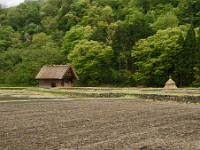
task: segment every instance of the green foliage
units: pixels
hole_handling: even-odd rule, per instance
[[[21,43],[20,41],[20,37],[19,33],[14,31],[12,28],[13,27],[7,26],[2,26],[0,23],[0,52],[7,50],[10,47],[20,47]]]
[[[178,86],[199,86],[200,42],[200,0],[27,0],[16,7],[6,8],[0,8],[0,84],[9,85],[35,85],[38,83],[33,79],[42,66],[48,64],[61,64],[72,63],[77,69],[80,78],[79,85],[89,86],[110,84],[120,86],[133,86],[137,85],[152,86],[163,86],[169,75],[172,75]]]
[[[1,84],[18,85],[36,85],[35,77],[40,69],[43,65],[52,64],[61,64],[62,62],[62,58],[61,53],[57,52],[58,47],[56,45],[52,40],[50,37],[43,33],[41,33],[34,35],[33,38],[31,45],[25,49],[24,48],[22,49],[10,48],[1,55],[0,60],[0,65],[1,69],[0,73],[1,77],[0,80]]]
[[[149,26],[149,25],[144,22],[143,20],[139,19],[138,19],[133,22],[129,23],[125,22],[120,22],[117,27],[112,40],[112,49],[113,47],[115,57],[118,64],[118,68],[119,70],[124,69],[131,69],[132,64],[131,57],[131,51],[132,47],[139,39],[148,37],[148,36],[152,34],[153,32]]]
[[[73,49],[77,43],[81,40],[85,39],[89,39],[93,31],[93,29],[89,26],[84,27],[82,26],[74,26],[74,27],[69,30],[71,31],[66,32],[65,37],[64,35],[63,47],[62,45],[63,53],[65,54],[69,54],[72,49],[73,51]]]
[[[176,55],[178,50],[181,48],[176,42],[178,40],[180,31],[176,28],[169,28],[165,30],[159,30],[155,35],[151,36],[146,39],[143,39],[137,42],[132,51],[132,56],[135,61],[134,65],[135,64],[137,68],[137,70],[134,76],[136,80],[138,85],[155,86],[163,86],[169,75],[173,74],[173,66],[175,59],[174,59]]]
[[[15,29],[19,29],[31,23],[38,24],[40,23],[40,5],[38,1],[27,1],[23,3],[22,3],[18,6],[15,8],[11,8],[9,12],[8,10],[8,24],[14,28]]]
[[[193,68],[194,72],[194,77],[195,79],[192,84],[194,85],[192,86],[199,87],[200,87],[200,63]]]
[[[162,15],[158,17],[156,21],[152,24],[152,28],[154,28],[156,30],[163,29],[161,30],[174,27],[176,27],[178,26],[178,20],[177,16],[171,13],[167,13],[167,14]]]
[[[181,86],[189,86],[192,82],[194,79],[194,71],[193,69],[195,66],[197,59],[195,55],[196,55],[196,37],[193,25],[192,24],[190,28],[187,32],[187,34],[184,40],[181,36],[179,39],[179,43],[182,48],[178,51],[178,53],[175,65],[176,67],[175,71],[178,79],[178,84]],[[187,56],[187,59],[185,59],[185,56]]]
[[[101,21],[100,23],[99,21],[94,29],[93,33],[91,35],[90,39],[93,40],[106,43],[107,41],[108,33],[107,32],[108,24],[104,22]]]
[[[38,83],[35,81],[35,77],[39,71],[42,66],[49,64],[58,64],[62,63],[61,60],[61,55],[53,48],[47,47],[42,49],[42,51],[39,49],[30,49],[22,53],[22,62],[17,64],[13,67],[13,75],[12,73],[8,76],[10,76],[10,81],[12,81],[12,83],[16,85],[20,84],[25,85],[35,85]]]
[[[179,11],[178,12],[178,17],[180,21],[182,24],[187,23],[193,23],[195,27],[196,26],[200,25],[200,21],[199,19],[200,15],[199,11],[200,13],[200,1],[198,0],[184,0],[180,1],[180,2],[178,6]]]
[[[68,58],[71,64],[73,64],[76,69],[78,74],[80,78],[80,83],[83,85],[90,85],[88,86],[97,85],[111,83],[112,83],[113,79],[112,74],[113,70],[112,69],[112,65],[113,53],[112,48],[101,43],[95,41],[81,40],[68,55]]]

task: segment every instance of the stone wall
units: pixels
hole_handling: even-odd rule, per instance
[[[200,96],[187,96],[167,95],[151,94],[136,94],[130,93],[132,94],[126,93],[84,93],[72,92],[67,93],[71,96],[80,97],[86,97],[103,98],[118,98],[126,96],[135,96],[142,99],[148,99],[164,101],[170,101],[187,102],[194,102],[192,103],[200,102]]]

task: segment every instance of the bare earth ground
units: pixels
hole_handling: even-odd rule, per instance
[[[58,100],[35,101],[1,102],[0,105],[0,150],[63,150],[73,149],[88,150],[118,149],[119,150],[125,149],[126,150],[148,150],[153,149],[157,150],[161,149],[174,150],[200,150],[200,104],[188,104],[172,102],[158,102],[137,100],[125,100],[103,99],[101,100],[78,100],[64,101]]]

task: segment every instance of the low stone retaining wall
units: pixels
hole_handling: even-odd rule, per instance
[[[67,93],[71,96],[80,97],[86,97],[103,98],[118,98],[126,96],[136,96],[142,99],[148,99],[164,101],[170,101],[187,102],[191,102],[193,103],[200,102],[200,96],[187,96],[167,95],[151,94],[143,94],[127,93],[84,93],[72,92]]]
[[[182,96],[170,95],[166,95],[150,94],[135,94],[135,96],[137,96],[143,99],[151,99],[156,100],[167,101],[165,100],[171,101],[186,102],[190,102],[195,103],[200,102],[200,96]]]
[[[102,98],[117,98],[126,96],[128,94],[122,93],[84,93],[72,92],[67,93],[71,96],[82,97],[87,97]]]

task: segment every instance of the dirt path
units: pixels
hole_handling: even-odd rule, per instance
[[[116,149],[121,150],[123,149],[128,150],[141,149],[139,150],[153,149],[157,150],[161,149],[174,150],[200,150],[200,104],[184,104],[173,102],[152,102],[142,101],[120,100],[97,100],[77,101],[38,101],[16,102],[0,102],[0,150],[7,150],[66,150],[70,149],[91,150]]]

